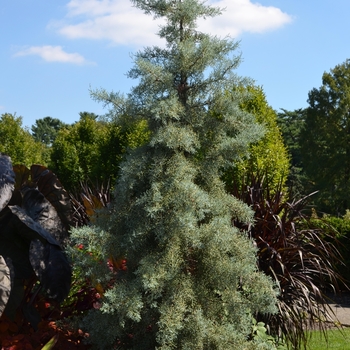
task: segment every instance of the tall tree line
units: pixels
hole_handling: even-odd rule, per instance
[[[291,111],[284,111],[279,114],[279,122],[284,138],[292,157],[292,167],[290,177],[291,184],[302,192],[318,191],[313,203],[318,210],[330,214],[343,215],[350,206],[349,198],[350,194],[350,60],[346,60],[332,69],[322,75],[322,86],[311,90],[308,95],[308,108]]]

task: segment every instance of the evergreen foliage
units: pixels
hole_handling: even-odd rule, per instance
[[[148,13],[166,20],[159,33],[166,41],[166,48],[147,48],[135,55],[135,66],[129,73],[129,77],[139,79],[139,83],[126,98],[117,94],[99,90],[93,95],[105,103],[111,102],[116,116],[134,116],[136,120],[147,120],[151,135],[149,143],[130,152],[122,165],[109,218],[101,215],[95,226],[74,230],[72,238],[75,244],[83,244],[86,250],[98,255],[98,260],[126,258],[128,271],[118,272],[108,284],[104,279],[111,274],[102,263],[88,269],[89,277],[104,285],[105,289],[100,308],[89,312],[81,325],[89,332],[91,341],[100,349],[109,349],[116,345],[121,349],[245,349],[268,348],[273,345],[257,344],[252,335],[252,316],[258,312],[267,313],[275,312],[276,295],[271,280],[257,270],[256,249],[245,233],[232,226],[232,219],[252,224],[253,213],[247,205],[227,193],[221,177],[225,169],[231,167],[247,153],[250,144],[257,141],[263,134],[263,130],[255,121],[255,117],[240,108],[246,95],[234,87],[247,83],[234,75],[233,71],[239,63],[241,57],[232,57],[237,45],[228,38],[221,39],[196,31],[197,18],[218,15],[219,11],[196,0],[133,0],[134,5]]]
[[[264,93],[261,87],[257,87],[252,84],[244,88],[249,94],[249,97],[241,103],[241,108],[246,111],[253,114],[257,122],[265,126],[266,132],[262,139],[250,145],[249,152],[249,156],[237,163],[233,169],[225,173],[224,180],[229,191],[237,187],[237,185],[244,185],[250,180],[251,176],[266,176],[266,183],[269,183],[271,190],[277,189],[281,183],[285,185],[289,172],[290,160],[289,155],[284,143],[281,132],[277,123],[277,114],[268,104]]]
[[[67,125],[58,119],[47,116],[47,117],[40,119],[36,119],[35,124],[31,127],[32,135],[36,141],[41,142],[47,146],[51,145],[55,139],[59,130]]]

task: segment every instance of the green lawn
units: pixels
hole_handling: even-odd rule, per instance
[[[311,332],[312,334],[311,338],[309,341],[308,350],[350,350],[350,328],[345,328],[341,330],[335,329],[329,330],[327,331],[328,337],[328,344],[322,335],[319,331],[315,331]]]

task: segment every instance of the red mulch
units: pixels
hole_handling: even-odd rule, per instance
[[[86,350],[91,348],[87,345],[82,341],[89,335],[80,330],[74,331],[58,327],[54,321],[43,321],[39,323],[38,330],[35,331],[30,325],[22,320],[12,321],[4,315],[0,319],[0,340],[1,350],[41,350],[43,346],[51,340],[55,345],[49,349],[56,349],[73,350],[77,349]]]

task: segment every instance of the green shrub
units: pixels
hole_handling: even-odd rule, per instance
[[[13,164],[23,164],[27,166],[34,164],[46,164],[47,160],[47,149],[41,142],[37,142],[26,128],[22,128],[22,117],[18,117],[9,113],[1,114],[0,121],[0,152],[1,152],[10,156]]]
[[[337,267],[341,276],[345,279],[346,283],[349,284],[350,282],[350,222],[349,211],[348,209],[343,217],[337,217],[329,215],[324,215],[320,218],[315,211],[311,221],[314,226],[322,230],[322,232],[326,234],[326,239],[331,239],[334,243],[335,241],[342,257],[341,259],[340,257]]]
[[[271,190],[278,188],[279,184],[286,182],[289,171],[290,161],[288,153],[283,141],[282,135],[277,123],[277,114],[268,104],[264,93],[261,87],[250,85],[245,88],[241,87],[242,91],[246,92],[249,96],[239,105],[243,110],[252,114],[257,122],[265,127],[265,135],[258,141],[250,144],[249,155],[235,162],[234,166],[225,172],[223,178],[228,191],[238,185],[245,185],[251,174],[258,176],[265,176],[267,182],[269,183]]]
[[[113,187],[119,172],[120,163],[124,158],[127,151],[140,145],[147,141],[149,134],[147,123],[143,120],[135,122],[125,116],[122,120],[114,121],[97,119],[97,117],[88,113],[81,113],[81,117],[78,122],[68,127],[60,129],[52,145],[50,167],[62,180],[65,187],[71,192],[79,191],[81,183],[89,182],[104,184],[110,183]]]

